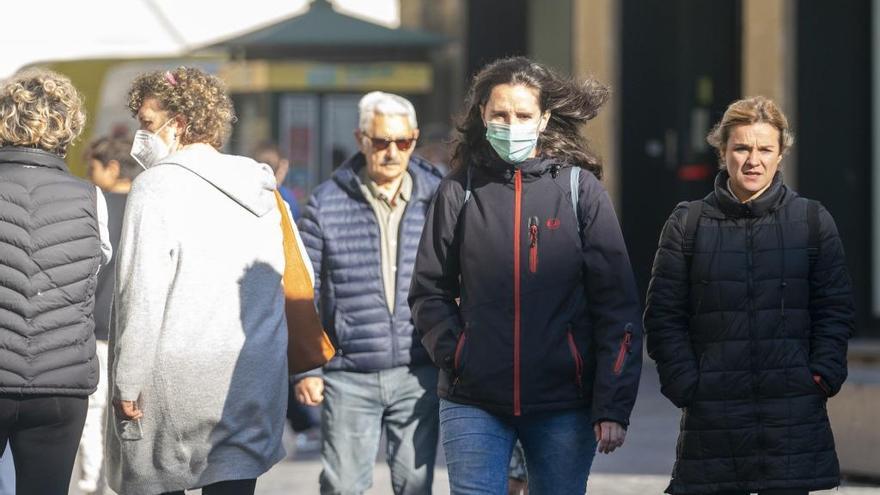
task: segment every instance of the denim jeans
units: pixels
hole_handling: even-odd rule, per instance
[[[0,452],[0,491],[0,495],[15,495],[15,473],[11,450],[8,446],[0,446],[0,451],[2,451],[5,447],[5,452]]]
[[[582,409],[536,413],[518,417],[493,415],[478,407],[440,400],[440,429],[447,465],[452,495],[465,495],[480,494],[495,495],[507,493],[508,465],[515,442],[519,438],[524,451],[528,476],[530,495],[583,495],[586,491],[587,479],[597,445],[588,410]]]
[[[395,495],[430,494],[437,448],[438,432],[438,401],[436,393],[438,371],[433,365],[410,368],[405,366],[369,373],[361,373],[346,371],[326,371],[323,376],[325,385],[322,415],[322,472],[320,478],[321,493],[353,495],[365,492],[372,484],[372,474],[379,447],[380,434],[384,431],[387,440],[386,459],[391,471],[392,488]]]

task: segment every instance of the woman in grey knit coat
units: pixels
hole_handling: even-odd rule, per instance
[[[220,80],[197,69],[182,67],[173,71],[145,74],[133,82],[128,105],[141,124],[131,154],[147,169],[134,182],[128,200],[119,251],[116,299],[116,328],[111,337],[111,392],[117,414],[108,424],[108,481],[114,490],[127,495],[173,493],[202,486],[204,494],[253,494],[256,478],[285,456],[281,443],[287,401],[286,328],[281,280],[285,265],[279,211],[274,194],[276,183],[270,168],[247,158],[222,154],[218,151],[229,134],[235,113]],[[307,268],[312,266],[300,245]]]

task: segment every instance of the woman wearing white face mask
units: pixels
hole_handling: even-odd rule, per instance
[[[617,219],[600,181],[601,165],[580,134],[580,126],[595,116],[609,94],[596,80],[581,82],[563,79],[545,67],[522,57],[494,61],[474,77],[453,158],[455,171],[441,183],[421,240],[409,299],[423,344],[440,369],[441,429],[453,494],[506,492],[508,462],[516,439],[523,444],[531,494],[583,494],[595,449],[608,454],[622,444],[639,382],[641,358],[640,312],[635,283]]]
[[[113,490],[128,494],[182,493],[187,489],[202,487],[205,494],[253,494],[257,477],[285,456],[281,443],[287,401],[286,330],[282,276],[286,269],[280,220],[290,212],[277,201],[274,173],[267,165],[219,152],[235,118],[232,105],[220,80],[199,70],[181,67],[173,71],[144,74],[135,80],[129,94],[129,108],[141,124],[131,154],[147,169],[134,181],[127,202],[117,264],[116,327],[110,332],[111,392],[115,410],[114,420],[108,422],[107,446],[108,480]],[[312,266],[299,243],[306,271]]]

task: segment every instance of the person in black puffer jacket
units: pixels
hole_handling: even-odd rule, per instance
[[[64,162],[65,154],[86,123],[81,96],[66,77],[47,70],[29,69],[0,84],[0,257],[0,455],[8,443],[15,462],[17,493],[48,495],[68,493],[69,482],[87,410],[87,397],[96,389],[101,374],[96,356],[94,309],[98,269],[113,255],[108,239],[106,201],[95,186],[72,175]]]
[[[846,359],[847,341],[854,327],[854,310],[842,244],[830,213],[818,203],[799,196],[785,185],[778,165],[793,142],[786,118],[771,100],[757,96],[732,103],[707,139],[718,150],[722,166],[713,191],[701,201],[679,204],[663,228],[653,267],[644,320],[648,352],[657,363],[663,394],[684,411],[669,494],[802,494],[839,485],[839,468],[825,401],[839,391],[847,375]]]
[[[595,116],[609,94],[606,88],[594,80],[582,82],[563,79],[542,65],[520,57],[495,61],[476,74],[468,99],[454,160],[456,170],[441,183],[422,235],[409,296],[413,317],[429,355],[439,368],[440,423],[452,494],[506,493],[509,459],[516,440],[522,441],[531,494],[583,494],[595,450],[608,454],[622,444],[638,388],[641,365],[640,307],[626,248],[609,196],[600,183],[601,165],[579,133],[581,125]]]

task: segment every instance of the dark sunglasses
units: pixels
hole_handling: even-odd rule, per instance
[[[416,138],[404,138],[392,140],[372,137],[365,134],[364,135],[370,139],[373,148],[378,151],[382,151],[388,148],[392,142],[394,143],[400,151],[407,151],[413,144]]]

